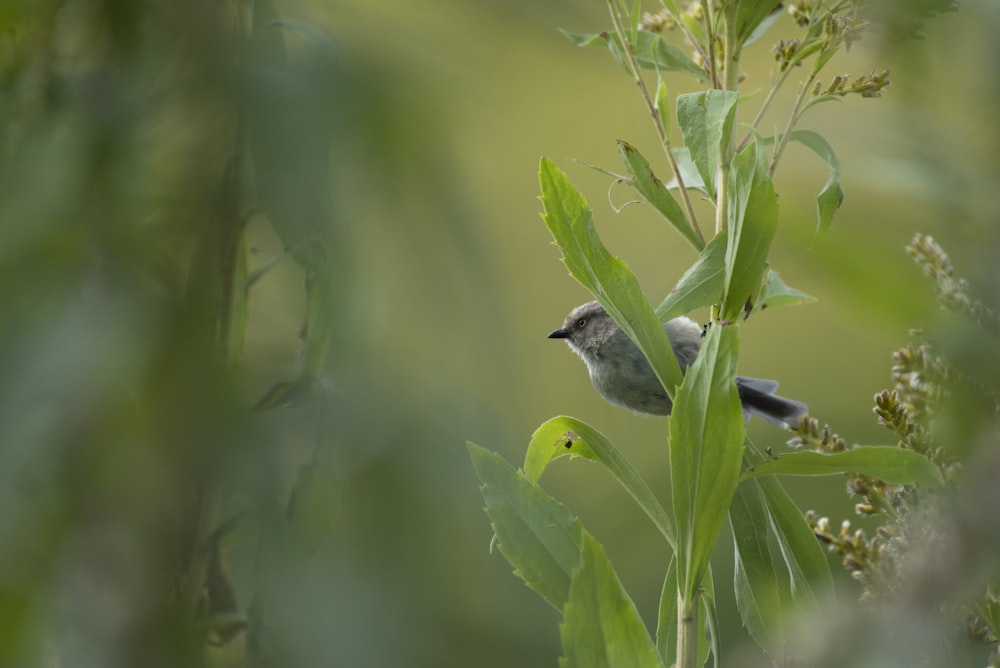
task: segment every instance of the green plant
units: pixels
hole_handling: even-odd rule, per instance
[[[314,425],[329,427],[330,402],[323,388],[333,360],[334,308],[340,296],[343,245],[332,222],[329,187],[334,72],[330,40],[313,24],[280,18],[272,1],[124,3],[82,1],[7,4],[0,14],[4,108],[0,115],[0,210],[5,221],[2,306],[5,315],[1,353],[3,535],[0,665],[206,665],[209,645],[224,645],[248,627],[248,653],[256,665],[289,664],[260,629],[287,614],[272,582],[296,558],[309,553],[329,528],[336,485],[329,444],[337,431],[318,428],[313,463],[304,466],[289,503],[264,466],[255,481],[238,463],[268,453],[250,433],[265,409],[297,401],[315,407]],[[302,273],[306,320],[300,366],[253,407],[241,383],[251,295],[268,269],[288,255]],[[231,547],[253,536],[259,548],[252,604],[244,591],[237,596],[226,565]],[[286,251],[254,268],[248,229],[253,221],[281,239]]]
[[[924,455],[940,472],[945,485],[897,484],[884,477],[850,474],[847,479],[847,492],[856,500],[855,513],[878,522],[874,530],[854,529],[846,518],[837,529],[813,511],[806,514],[813,531],[861,585],[861,603],[887,620],[899,616],[894,608],[908,602],[917,613],[933,621],[933,643],[923,642],[924,661],[955,665],[968,640],[994,648],[988,666],[1000,665],[1000,571],[994,562],[999,544],[990,499],[998,468],[995,452],[1000,402],[996,378],[982,372],[982,367],[995,368],[1000,319],[992,309],[970,295],[968,283],[956,276],[948,256],[932,238],[918,233],[906,250],[934,282],[939,302],[949,313],[946,330],[913,332],[916,341],[893,353],[893,387],[875,394],[873,410],[879,422],[898,439],[898,447]],[[828,453],[845,451],[845,441],[811,419],[802,423],[790,445]],[[965,351],[954,348],[959,340]],[[982,470],[970,473],[969,465]]]
[[[830,145],[819,133],[797,128],[811,107],[849,94],[876,98],[889,79],[886,71],[855,78],[840,76],[825,84],[818,77],[838,51],[849,46],[868,24],[862,2],[797,3],[788,8],[803,35],[774,47],[779,70],[750,122],[740,125],[737,116],[753,102],[741,96],[741,54],[777,20],[781,9],[777,1],[664,2],[660,13],[646,14],[620,0],[608,0],[612,29],[592,35],[566,34],[576,45],[604,47],[635,83],[656,130],[669,178],[657,177],[649,160],[628,142],[618,142],[626,173],[602,170],[630,188],[665,219],[699,255],[674,288],[654,310],[627,265],[604,248],[589,206],[564,173],[543,157],[539,171],[545,222],[571,275],[599,301],[647,357],[675,406],[666,426],[671,490],[669,511],[619,451],[597,429],[572,417],[556,417],[541,425],[530,440],[522,471],[516,471],[498,456],[470,443],[469,448],[501,552],[526,582],[562,613],[563,665],[694,666],[719,657],[714,585],[708,558],[728,515],[735,546],[735,594],[742,621],[755,641],[777,661],[791,662],[798,649],[788,629],[793,613],[816,608],[832,584],[828,562],[805,517],[778,482],[778,475],[826,475],[850,472],[895,485],[941,485],[942,473],[921,451],[897,446],[865,446],[833,452],[795,452],[777,456],[748,442],[734,384],[741,329],[767,309],[812,299],[784,283],[768,262],[769,249],[777,229],[779,206],[772,178],[790,141],[802,143],[829,165],[831,175],[816,198],[816,239],[825,234],[843,197],[839,179],[840,165]],[[646,513],[664,538],[666,569],[655,636],[651,637],[599,545],[566,508],[543,492],[537,481],[551,461],[567,455],[600,461]],[[697,360],[683,378],[659,323],[699,307],[711,307],[712,319]],[[762,137],[758,125],[779,91],[797,71],[806,71],[780,134]],[[667,71],[689,75],[708,88],[671,97],[662,75]],[[693,195],[711,201],[713,223],[698,221]],[[676,116],[681,138],[671,135],[672,116]],[[689,53],[666,37],[679,34]]]

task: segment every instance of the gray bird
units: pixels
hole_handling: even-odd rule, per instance
[[[591,381],[599,393],[609,402],[637,413],[657,415],[670,415],[672,402],[643,354],[596,300],[574,308],[566,318],[562,327],[550,333],[547,338],[565,339],[571,349],[581,357],[588,367]],[[776,395],[777,381],[751,378],[739,376],[736,382],[744,413],[748,420],[751,413],[778,427],[797,427],[808,409],[806,404]],[[679,317],[666,322],[663,326],[682,372],[693,362],[699,351],[703,329],[687,317]]]

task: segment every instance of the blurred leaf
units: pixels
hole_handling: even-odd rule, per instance
[[[585,200],[568,179],[548,158],[543,158],[540,167],[540,181],[544,211],[543,218],[562,254],[563,260],[573,277],[588,289],[646,356],[667,393],[672,396],[682,379],[680,369],[663,328],[641,290],[637,280],[627,265],[619,258],[612,256],[602,243],[594,226],[592,213]]]
[[[634,0],[632,8],[628,15],[630,19],[628,38],[630,44],[635,45],[638,39],[639,27],[641,16],[641,0]]]
[[[808,451],[793,452],[756,464],[743,474],[744,479],[767,475],[817,476],[850,473],[860,474],[876,478],[895,485],[917,484],[933,486],[940,486],[944,482],[940,469],[922,454],[894,446],[863,446],[849,450],[830,454]]]
[[[704,71],[680,48],[671,44],[659,34],[646,31],[637,31],[634,40],[634,53],[637,63],[641,68],[686,73],[703,80],[706,76]],[[623,47],[617,34],[612,32],[605,32],[585,34],[575,33],[560,29],[561,33],[575,45],[583,47],[604,46],[608,48],[615,59],[624,70],[629,70]]]
[[[830,168],[830,176],[818,195],[816,200],[818,223],[817,221],[816,240],[822,238],[831,226],[833,215],[843,202],[844,193],[839,181],[840,171],[840,164],[830,144],[818,133],[808,130],[795,130],[789,136],[789,140],[798,142],[809,148],[821,158]]]
[[[230,365],[234,367],[239,363],[243,350],[249,316],[249,303],[247,291],[241,287],[247,282],[247,249],[245,236],[241,233],[236,241],[235,256],[236,265],[231,280],[230,312],[229,317],[229,339],[226,343],[227,354]]]
[[[663,665],[633,602],[626,592],[607,558],[603,549],[589,533],[584,532],[581,562],[580,568],[574,573],[560,631],[564,655],[559,662],[560,668],[577,668],[618,666],[659,668]]]
[[[337,56],[334,42],[326,32],[318,25],[308,21],[288,19],[281,19],[271,22],[268,27],[281,27],[295,34],[304,44],[308,56],[313,64],[327,70],[332,66]]]
[[[734,573],[736,603],[744,626],[758,645],[774,657],[780,657],[783,644],[781,595],[768,544],[767,526],[768,519],[759,488],[751,483],[743,482],[737,486],[729,513],[730,525],[733,535],[735,552]]]
[[[708,91],[683,94],[677,98],[677,118],[686,146],[711,198],[715,198],[715,178],[720,160],[722,143],[731,136],[738,96],[736,92],[713,89]]]
[[[674,555],[670,560],[659,600],[656,636],[656,645],[661,659],[666,666],[673,666],[676,662],[676,650],[678,615],[677,559]]]
[[[707,76],[704,70],[697,65],[684,50],[668,42],[661,34],[645,31],[638,32],[635,55],[638,63],[643,69],[654,69],[658,71],[670,71],[683,73],[691,75],[701,80],[706,80]]]
[[[467,443],[473,465],[482,484],[481,489],[501,552],[514,567],[516,574],[558,610],[562,609],[569,597],[571,579],[579,564],[582,541],[582,529],[577,518],[499,456],[472,443]]]
[[[631,178],[629,182],[639,195],[665,218],[687,241],[700,251],[705,245],[681,207],[673,197],[662,181],[654,175],[647,160],[632,146],[626,142],[618,140],[619,149]]]
[[[673,412],[668,419],[671,484],[678,544],[678,579],[684,600],[693,601],[696,589],[708,565],[708,560],[727,512],[739,477],[744,423],[735,381],[739,342],[736,328],[728,326],[711,327],[703,340],[701,350],[687,372],[675,399]]]
[[[774,477],[761,477],[750,481],[757,483],[763,493],[773,531],[789,574],[793,602],[800,607],[815,609],[826,594],[833,590],[833,579],[825,552],[799,509]]]
[[[299,545],[303,547],[307,553],[313,553],[331,537],[335,520],[339,512],[342,485],[331,460],[317,452],[312,462],[300,468],[289,502],[287,513],[289,525]]]
[[[330,153],[332,142],[332,100],[334,73],[328,38],[318,36],[322,31],[318,27],[299,21],[271,21],[256,26],[253,38],[259,61],[256,69],[249,73],[248,137],[257,191],[266,214],[278,237],[300,265],[321,273],[327,269],[326,238],[332,219]],[[301,37],[306,45],[306,58],[286,59],[282,44],[276,36],[279,26],[291,30]]]
[[[672,125],[670,111],[670,100],[667,85],[660,76],[658,83],[655,100],[655,107],[659,121],[663,129],[665,135],[666,143],[670,144],[670,138]]]
[[[710,241],[694,264],[687,270],[673,289],[656,309],[656,315],[663,321],[689,312],[695,309],[716,303],[720,300],[724,283],[726,240],[726,235],[717,235]]]
[[[526,453],[524,466],[525,476],[530,482],[537,482],[550,462],[563,456],[580,457],[603,463],[615,479],[632,497],[660,531],[672,548],[675,544],[670,517],[652,491],[634,468],[615,446],[601,433],[586,423],[571,417],[559,416],[546,421],[533,434]]]
[[[782,14],[780,10],[780,4],[776,3],[771,3],[777,5],[753,30],[745,40],[742,46],[748,46],[758,40],[781,18]]]
[[[836,95],[819,95],[814,97],[804,105],[799,115],[801,117],[805,112],[805,111],[814,106],[827,102],[842,102],[844,101],[843,97]]]
[[[608,37],[607,33],[594,33],[584,34],[571,32],[560,28],[559,31],[576,46],[586,47],[587,46],[606,46],[608,41]]]
[[[816,302],[816,298],[789,286],[784,283],[777,271],[769,268],[766,279],[756,300],[755,307],[760,309],[771,308]]]
[[[762,164],[759,144],[755,141],[733,159],[731,170],[728,206],[726,268],[722,314],[723,318],[735,320],[760,291],[762,275],[766,267],[770,246],[777,228],[778,216],[777,198],[766,167]]]

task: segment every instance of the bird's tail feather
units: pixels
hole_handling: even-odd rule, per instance
[[[774,394],[778,386],[777,381],[744,377],[740,376],[736,380],[742,406],[747,419],[753,414],[758,416],[774,426],[794,428],[798,427],[802,416],[808,412],[808,406],[801,402],[793,400]]]

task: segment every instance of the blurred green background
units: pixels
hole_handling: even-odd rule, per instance
[[[162,583],[187,529],[182,510],[199,478],[209,470],[223,480],[220,507],[241,509],[247,497],[285,502],[318,439],[328,448],[335,473],[328,479],[329,535],[271,583],[284,592],[285,620],[263,636],[292,645],[289,663],[342,666],[554,666],[559,655],[558,615],[513,575],[500,554],[489,554],[491,533],[464,444],[468,439],[520,462],[530,434],[543,420],[561,413],[587,420],[610,437],[659,492],[666,492],[665,421],[633,415],[603,403],[566,346],[545,338],[572,306],[590,299],[561,264],[539,215],[537,165],[541,155],[565,169],[593,207],[605,244],[628,263],[656,304],[695,257],[666,224],[640,205],[615,213],[608,196],[609,179],[572,161],[619,169],[616,138],[659,153],[636,88],[604,51],[574,48],[557,30],[598,31],[607,27],[604,3],[425,0],[287,0],[278,4],[278,14],[315,23],[334,38],[339,72],[330,182],[342,267],[332,355],[333,412],[323,422],[308,405],[250,415],[248,409],[277,383],[297,374],[305,309],[302,269],[289,256],[252,286],[243,357],[233,373],[224,371],[200,324],[211,299],[185,276],[224,170],[232,131],[225,63],[228,45],[214,28],[226,3],[6,2],[0,6],[3,33],[3,172],[0,176],[3,359],[0,359],[0,647],[10,666],[52,659],[53,645],[78,657],[72,666],[132,665],[137,657],[161,656],[159,665],[196,665],[196,652],[156,603],[171,587]],[[821,132],[836,148],[846,198],[830,233],[814,245],[814,197],[827,178],[825,165],[801,147],[791,146],[776,176],[782,217],[772,262],[788,283],[820,300],[802,307],[764,312],[743,326],[741,373],[780,380],[783,394],[806,401],[812,414],[851,442],[889,443],[871,412],[872,394],[891,385],[891,352],[905,343],[908,331],[936,317],[932,286],[903,248],[916,231],[933,234],[972,281],[973,289],[995,300],[1000,133],[995,111],[1000,100],[1000,8],[975,0],[925,25],[926,39],[898,44],[876,38],[857,44],[827,70],[857,75],[890,67],[892,83],[881,100],[847,99],[815,108],[801,126]],[[653,527],[597,466],[575,462],[554,467],[542,482],[604,545],[640,611],[650,624],[668,556]],[[237,599],[244,610],[254,600],[261,555],[251,528],[227,542],[226,557]],[[840,479],[787,483],[800,506],[834,518],[854,518]],[[716,579],[724,632],[731,657],[753,652],[732,606],[730,546],[718,547]],[[747,53],[744,90],[765,92],[774,65],[769,46],[795,33],[786,16]],[[248,216],[247,235],[251,271],[281,253],[282,245],[261,214]],[[211,651],[211,665],[237,665],[244,651],[240,639]],[[750,436],[761,445],[780,450],[788,436],[755,421]],[[782,126],[795,85],[786,90],[760,128],[765,132]],[[682,77],[668,79],[673,95],[693,87]],[[622,187],[609,193],[619,206],[628,196]],[[57,35],[45,54],[30,47]]]

